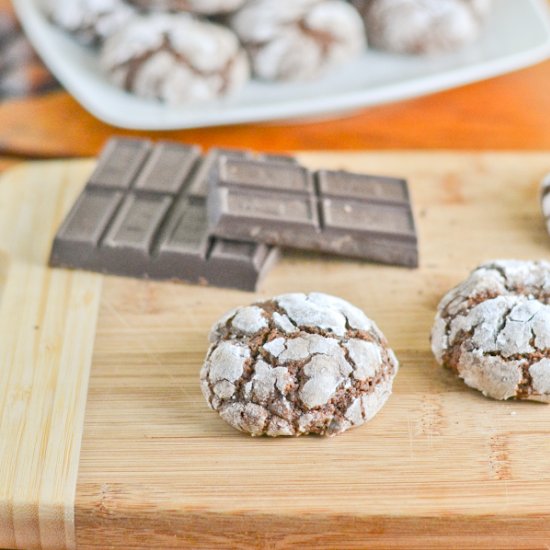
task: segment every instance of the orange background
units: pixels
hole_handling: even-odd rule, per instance
[[[501,77],[418,99],[371,108],[338,119],[319,122],[283,124],[257,124],[152,134],[157,137],[174,139],[209,146],[248,147],[264,151],[400,149],[521,150],[550,150],[550,60],[534,67]],[[112,134],[131,134],[101,123],[86,112],[65,92],[57,92],[38,98],[6,101],[0,104],[0,169],[14,162],[18,158],[87,156],[96,154],[103,142]],[[8,7],[8,0],[0,0],[0,10]]]

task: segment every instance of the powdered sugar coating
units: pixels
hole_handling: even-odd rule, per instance
[[[263,312],[260,308],[253,306],[240,309],[238,311],[231,321],[235,329],[245,334],[253,334],[267,328],[268,324]]]
[[[537,394],[544,397],[550,396],[550,359],[546,358],[532,364],[529,370],[532,380],[533,387]],[[540,399],[544,401],[546,399]]]
[[[159,10],[188,11],[196,14],[207,15],[212,15],[225,14],[235,10],[242,6],[247,0],[128,0],[133,4],[142,9],[149,10]]]
[[[292,323],[287,315],[283,315],[277,312],[273,312],[273,320],[277,328],[284,333],[289,334],[296,332],[298,330],[296,326]]]
[[[213,326],[210,336],[211,346],[201,373],[201,387],[208,404],[235,428],[253,435],[296,435],[309,434],[333,435],[371,420],[391,394],[392,383],[398,369],[398,363],[379,328],[359,310],[344,300],[319,293],[299,294],[281,295],[268,301],[233,310],[224,316]]]
[[[129,25],[106,42],[102,52],[101,64],[117,85],[142,97],[159,99],[173,105],[191,102],[211,100],[234,92],[242,87],[249,77],[249,67],[245,52],[241,48],[235,35],[229,30],[219,25],[201,21],[188,14],[165,14],[159,13],[134,18]]]
[[[364,27],[360,16],[352,6],[340,0],[251,0],[240,10],[229,19],[231,25],[250,54],[254,72],[260,78],[267,80],[278,80],[289,81],[310,79],[317,76],[329,67],[350,61],[364,49],[366,42]]]
[[[51,20],[57,25],[75,35],[83,44],[92,45],[100,43],[120,30],[136,15],[136,11],[123,0],[48,0],[46,4],[46,10]]]
[[[343,345],[348,350],[350,358],[356,366],[356,368],[353,373],[354,378],[361,380],[366,380],[375,376],[377,371],[382,365],[382,358],[379,347],[373,343],[357,339],[351,339]]]
[[[505,399],[514,398],[550,402],[550,296],[550,262],[502,261],[485,264],[477,268],[468,279],[447,294],[439,305],[432,333],[432,350],[439,363],[453,370],[470,386],[495,399]]]
[[[476,40],[480,35],[484,20],[492,8],[492,0],[352,0],[364,16],[370,44],[377,48],[398,53],[430,54],[453,51]]]

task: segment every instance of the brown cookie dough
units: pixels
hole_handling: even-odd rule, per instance
[[[351,0],[364,17],[370,46],[397,53],[420,54],[432,54],[453,51],[476,40],[480,35],[484,21],[492,6],[492,0]]]
[[[137,12],[123,0],[47,0],[46,10],[52,22],[73,34],[82,43],[89,45],[95,45],[99,44],[126,25]]]
[[[143,10],[159,10],[182,11],[188,11],[196,14],[207,15],[213,15],[226,14],[240,8],[247,0],[128,0],[133,4]]]
[[[306,434],[335,435],[372,419],[390,396],[393,381],[398,369],[398,363],[384,336],[377,327],[362,311],[341,299],[319,293],[282,295],[268,301],[233,310],[214,325],[210,337],[212,344],[201,372],[201,389],[210,407],[218,412],[223,419],[237,429],[255,436],[297,436]]]
[[[317,76],[328,68],[350,61],[364,50],[366,43],[364,27],[360,16],[352,6],[340,0],[251,0],[239,11],[230,18],[231,25],[250,54],[255,75],[264,80],[279,80],[283,81],[306,80]]]
[[[493,398],[502,400],[512,398],[550,402],[550,262],[537,262],[502,260],[481,265],[461,284],[447,294],[440,303],[432,333],[432,349],[438,363],[452,370],[470,386]]]
[[[158,13],[134,18],[129,25],[106,41],[102,51],[101,64],[115,84],[141,97],[160,100],[173,105],[179,105],[191,102],[206,101],[228,95],[238,90],[249,80],[249,67],[246,54],[240,46],[236,37],[230,30],[219,25],[200,20],[189,14]]]

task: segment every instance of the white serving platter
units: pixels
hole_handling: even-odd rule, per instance
[[[550,56],[550,25],[545,0],[495,0],[495,8],[480,41],[458,53],[432,58],[396,55],[369,51],[353,63],[333,71],[322,79],[302,84],[274,84],[253,81],[236,97],[205,104],[176,108],[154,101],[140,99],[118,89],[107,81],[99,68],[96,53],[77,44],[72,38],[53,26],[44,16],[38,0],[15,0],[14,4],[24,27],[37,51],[61,83],[90,113],[107,123],[122,128],[148,130],[170,130],[262,121],[327,116],[378,104],[415,97],[499,75],[540,62]]]

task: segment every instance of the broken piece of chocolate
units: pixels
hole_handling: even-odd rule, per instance
[[[401,179],[359,174],[342,171],[320,171],[314,173],[298,165],[272,162],[268,160],[221,158],[213,178],[208,203],[210,231],[215,235],[301,249],[318,251],[359,258],[376,262],[414,267],[418,266],[418,242],[407,182]]]
[[[96,169],[56,236],[50,260],[52,266],[68,267],[130,277],[180,281],[245,290],[254,290],[261,279],[273,264],[278,255],[277,249],[262,244],[211,238],[208,228],[205,197],[190,191],[206,187],[211,172],[205,168],[212,164],[212,154],[202,158],[199,148],[166,142],[155,145],[146,140],[113,139],[107,145],[101,155]]]

